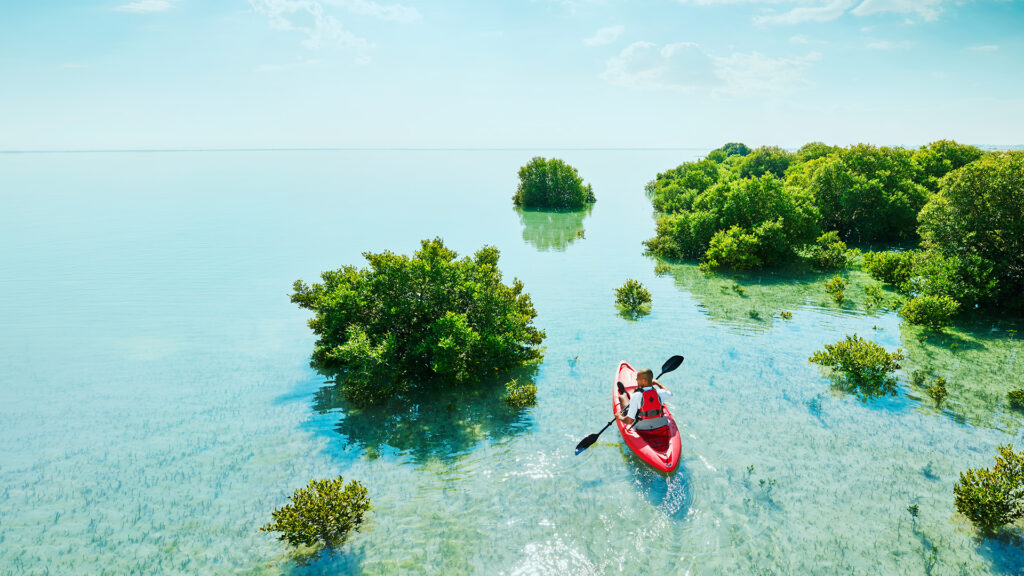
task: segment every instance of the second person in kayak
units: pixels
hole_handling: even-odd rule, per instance
[[[632,425],[636,430],[651,430],[668,424],[664,414],[664,398],[670,396],[671,392],[655,379],[652,369],[642,369],[636,373],[637,386],[634,390],[632,396],[628,396],[623,386],[619,385],[619,402],[625,413],[617,413],[615,418],[624,423],[628,427]]]

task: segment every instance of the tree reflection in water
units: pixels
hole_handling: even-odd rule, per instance
[[[516,211],[524,228],[522,234],[524,241],[541,251],[564,251],[570,244],[584,236],[583,222],[593,209],[591,204],[583,209],[576,211],[542,211],[515,207]]]

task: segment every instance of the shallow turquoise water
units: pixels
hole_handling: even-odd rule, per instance
[[[1022,574],[1022,549],[975,538],[952,510],[952,485],[963,468],[991,465],[996,445],[1024,441],[1020,417],[1003,406],[1005,391],[1023,385],[1024,349],[1006,330],[1022,327],[1004,319],[981,319],[940,339],[901,327],[894,314],[866,307],[857,272],[845,307],[832,305],[816,277],[706,277],[684,264],[658,277],[639,243],[654,231],[643,183],[700,151],[557,152],[592,182],[599,201],[588,214],[536,214],[512,209],[516,170],[533,153],[508,151],[303,152],[0,155],[0,375],[0,574],[81,573],[634,574],[639,556],[657,573]],[[315,280],[321,270],[361,263],[361,251],[413,251],[421,239],[435,235],[463,254],[485,243],[500,247],[505,276],[523,279],[547,333],[545,361],[532,377],[539,387],[539,404],[526,412],[511,412],[499,401],[500,382],[465,398],[457,394],[416,402],[414,414],[352,413],[307,365],[313,338],[287,294],[294,279]],[[687,356],[683,367],[662,379],[676,393],[672,404],[683,434],[684,463],[674,476],[656,474],[626,452],[613,430],[578,458],[572,447],[608,420],[608,387],[619,359],[655,367],[675,352]],[[313,478],[340,474],[366,483],[377,511],[341,555],[302,570],[282,562],[282,545],[257,529],[296,487]],[[816,348],[854,332],[910,353],[904,376],[917,367],[949,380],[950,400],[941,411],[909,383],[893,399],[865,400],[830,389],[829,380],[806,359]],[[616,316],[612,291],[628,278],[639,278],[654,295],[653,314],[633,323]],[[916,522],[905,510],[912,503],[921,506]]]

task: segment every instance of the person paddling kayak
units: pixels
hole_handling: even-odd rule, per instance
[[[618,400],[625,413],[616,413],[615,418],[623,423],[628,427],[636,422],[635,430],[650,430],[667,425],[667,420],[664,415],[664,398],[672,394],[664,385],[654,379],[654,372],[650,369],[641,369],[636,374],[637,387],[634,394],[630,397],[620,382]]]

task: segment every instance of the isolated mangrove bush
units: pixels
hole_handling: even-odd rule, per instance
[[[535,405],[537,400],[537,386],[531,382],[521,382],[517,379],[513,379],[506,383],[506,391],[501,398],[511,407],[516,408],[522,408]]]
[[[823,350],[818,350],[809,358],[810,362],[833,369],[842,380],[843,387],[870,396],[895,395],[897,382],[894,374],[900,367],[900,362],[906,358],[901,349],[891,353],[875,342],[868,341],[855,335],[846,335],[844,339],[832,344],[825,345]]]
[[[1007,393],[1007,400],[1010,408],[1020,411],[1024,411],[1024,388],[1013,390]]]
[[[615,290],[616,300],[616,305],[621,313],[632,316],[637,316],[644,315],[650,312],[652,298],[650,293],[639,281],[632,279],[628,279],[621,287]]]
[[[335,552],[343,546],[352,532],[358,531],[364,520],[365,514],[372,510],[367,490],[359,481],[351,481],[346,484],[342,476],[333,479],[311,480],[308,485],[295,491],[288,504],[271,512],[273,521],[260,528],[261,531],[281,533],[278,539],[295,548],[305,547],[314,551],[314,556],[322,551]]]
[[[514,205],[526,208],[559,209],[581,209],[596,200],[590,184],[585,184],[575,168],[558,158],[547,159],[542,157],[534,157],[518,171],[519,184],[513,199]]]
[[[847,286],[847,281],[840,275],[836,275],[823,283],[825,289],[837,304],[842,304],[845,298],[845,290]]]
[[[1024,453],[1015,452],[1012,445],[998,447],[995,466],[991,468],[970,469],[960,474],[959,480],[954,486],[954,503],[957,510],[966,517],[980,530],[986,534],[992,534],[1002,527],[1024,517]]]
[[[940,408],[948,395],[948,390],[946,386],[947,382],[944,377],[936,377],[934,381],[926,390],[928,394],[933,400],[936,406]]]
[[[369,265],[363,269],[350,266],[322,273],[322,282],[311,285],[296,280],[291,301],[316,313],[308,324],[318,337],[312,356],[312,367],[334,374],[345,396],[357,406],[379,403],[414,386],[440,381],[446,384],[472,385],[486,375],[504,371],[542,358],[541,344],[546,334],[532,325],[537,313],[520,280],[504,285],[498,265],[499,251],[488,245],[462,260],[438,238],[421,242],[421,248],[410,257],[389,252],[363,254]]]
[[[898,314],[910,324],[921,325],[935,331],[940,331],[949,324],[952,318],[958,312],[959,304],[949,296],[938,296],[922,295],[912,298],[904,303]]]

